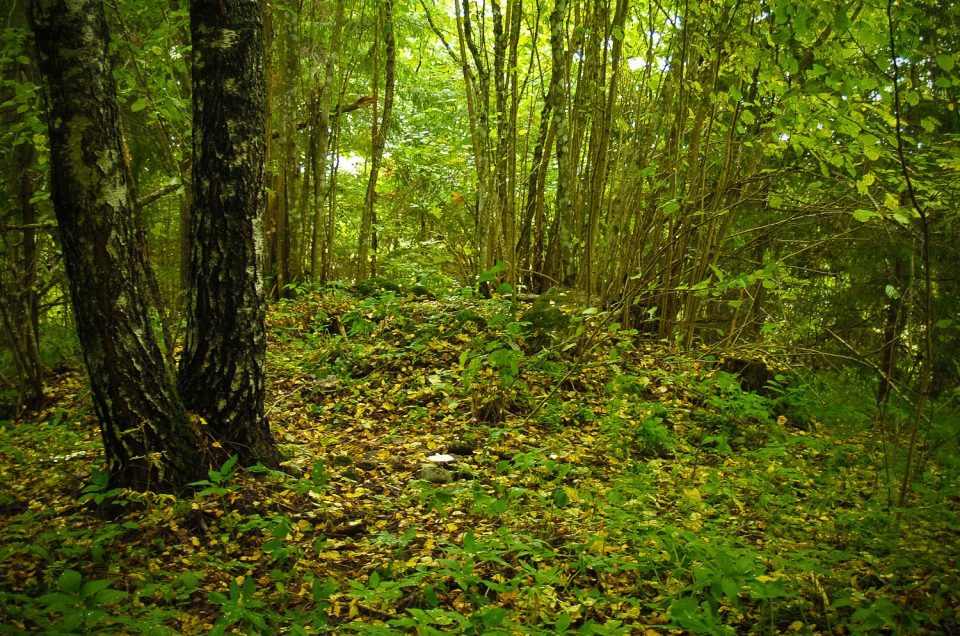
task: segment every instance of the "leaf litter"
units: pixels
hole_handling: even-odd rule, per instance
[[[219,466],[191,497],[98,489],[102,460],[94,419],[81,373],[67,374],[51,387],[51,406],[28,421],[4,424],[0,441],[0,633],[84,630],[101,633],[530,633],[663,634],[911,632],[946,633],[960,629],[956,482],[946,497],[917,491],[907,511],[888,510],[878,445],[871,431],[836,431],[780,401],[741,391],[716,366],[619,328],[601,314],[574,314],[570,327],[543,334],[524,322],[520,310],[504,301],[455,298],[428,300],[390,294],[358,299],[344,292],[325,290],[277,304],[270,313],[268,416],[287,461],[284,473]]]

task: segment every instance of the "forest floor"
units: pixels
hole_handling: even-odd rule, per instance
[[[435,300],[393,294],[359,299],[341,291],[324,291],[276,304],[270,314],[268,417],[289,464],[287,473],[240,469],[228,462],[186,497],[106,490],[96,425],[82,373],[67,373],[50,387],[50,406],[18,422],[0,423],[0,633],[46,633],[717,634],[960,633],[960,470],[930,455],[903,508],[887,506],[897,495],[896,438],[891,432],[885,449],[856,407],[853,389],[829,410],[799,378],[757,396],[707,358],[695,359],[622,330],[600,313],[575,311],[571,322],[528,315],[504,302],[458,298]]]

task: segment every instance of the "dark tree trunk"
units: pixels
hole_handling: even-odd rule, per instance
[[[276,467],[281,459],[264,414],[264,372],[266,343],[259,215],[264,202],[265,94],[263,27],[260,0],[192,0],[191,19],[194,124],[193,136],[194,206],[192,210],[190,280],[186,342],[180,365],[179,389],[187,408],[204,418],[214,439],[220,443],[227,455],[238,454],[243,464],[258,462]]]
[[[48,89],[52,197],[59,225],[79,337],[91,383],[95,409],[99,420],[112,483],[137,489],[176,490],[196,478],[203,468],[191,423],[175,392],[149,321],[143,252],[139,249],[136,230],[136,199],[123,157],[115,87],[107,46],[107,33],[101,0],[35,0],[31,7],[31,19],[42,70]]]
[[[0,275],[0,347],[7,346],[17,372],[16,387],[18,394],[18,408],[40,405],[43,398],[43,368],[39,353],[39,308],[40,294],[38,237],[41,229],[38,225],[38,214],[33,201],[38,181],[35,166],[35,148],[30,135],[18,134],[14,131],[26,131],[28,124],[18,109],[6,108],[0,115],[0,127],[13,133],[15,141],[11,152],[2,151],[4,177],[0,181],[0,189],[13,199],[8,209],[0,213],[0,224],[12,222],[13,226],[0,229],[0,259],[7,265]],[[12,104],[15,90],[22,85],[34,85],[38,83],[35,66],[20,57],[11,64],[5,65],[0,100]],[[17,34],[28,26],[26,9],[21,3],[12,7],[6,25],[13,37],[23,41],[24,53],[28,52],[28,38]],[[0,387],[6,388],[1,378]]]
[[[527,272],[526,281],[533,289],[539,288],[539,276],[542,268],[543,252],[543,225],[545,177],[547,168],[545,157],[549,157],[552,138],[550,134],[552,117],[550,102],[545,102],[541,110],[539,130],[528,179],[526,204],[519,240],[516,247],[519,267]],[[538,222],[534,228],[534,219]]]

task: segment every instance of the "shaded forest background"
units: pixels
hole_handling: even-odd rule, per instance
[[[960,71],[956,42],[960,18],[948,3],[682,2],[434,3],[306,1],[264,5],[268,56],[268,193],[262,228],[268,282],[273,298],[291,297],[310,283],[347,285],[374,276],[435,291],[479,283],[480,294],[575,290],[579,304],[614,311],[620,323],[683,348],[750,349],[757,355],[814,368],[843,368],[873,385],[881,409],[895,396],[907,423],[927,399],[948,398],[958,382],[958,208]],[[44,373],[72,349],[72,326],[48,185],[46,122],[22,1],[9,11],[2,37],[2,230],[3,399],[17,408],[42,396]],[[141,222],[161,296],[156,322],[175,341],[181,324],[191,189],[188,7],[173,2],[119,2],[106,7],[128,159],[144,207]]]

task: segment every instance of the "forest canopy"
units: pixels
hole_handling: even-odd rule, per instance
[[[939,393],[957,384],[957,253],[956,240],[958,85],[955,11],[938,2],[833,4],[800,2],[650,3],[365,3],[344,1],[265,4],[267,193],[262,219],[266,278],[272,297],[289,296],[302,284],[384,277],[402,284],[475,284],[479,275],[501,266],[482,291],[507,283],[513,292],[541,293],[554,286],[580,291],[584,303],[618,311],[622,323],[683,346],[761,346],[807,366],[847,366],[877,382],[882,396],[899,383]],[[189,9],[184,3],[118,3],[106,7],[127,160],[143,204],[143,224],[159,286],[161,317],[172,326],[182,315],[189,251],[191,109]],[[39,388],[41,322],[55,350],[69,327],[48,186],[46,127],[28,31],[15,9],[4,32],[4,165],[3,259],[4,339],[17,372],[4,381],[34,396]]]

